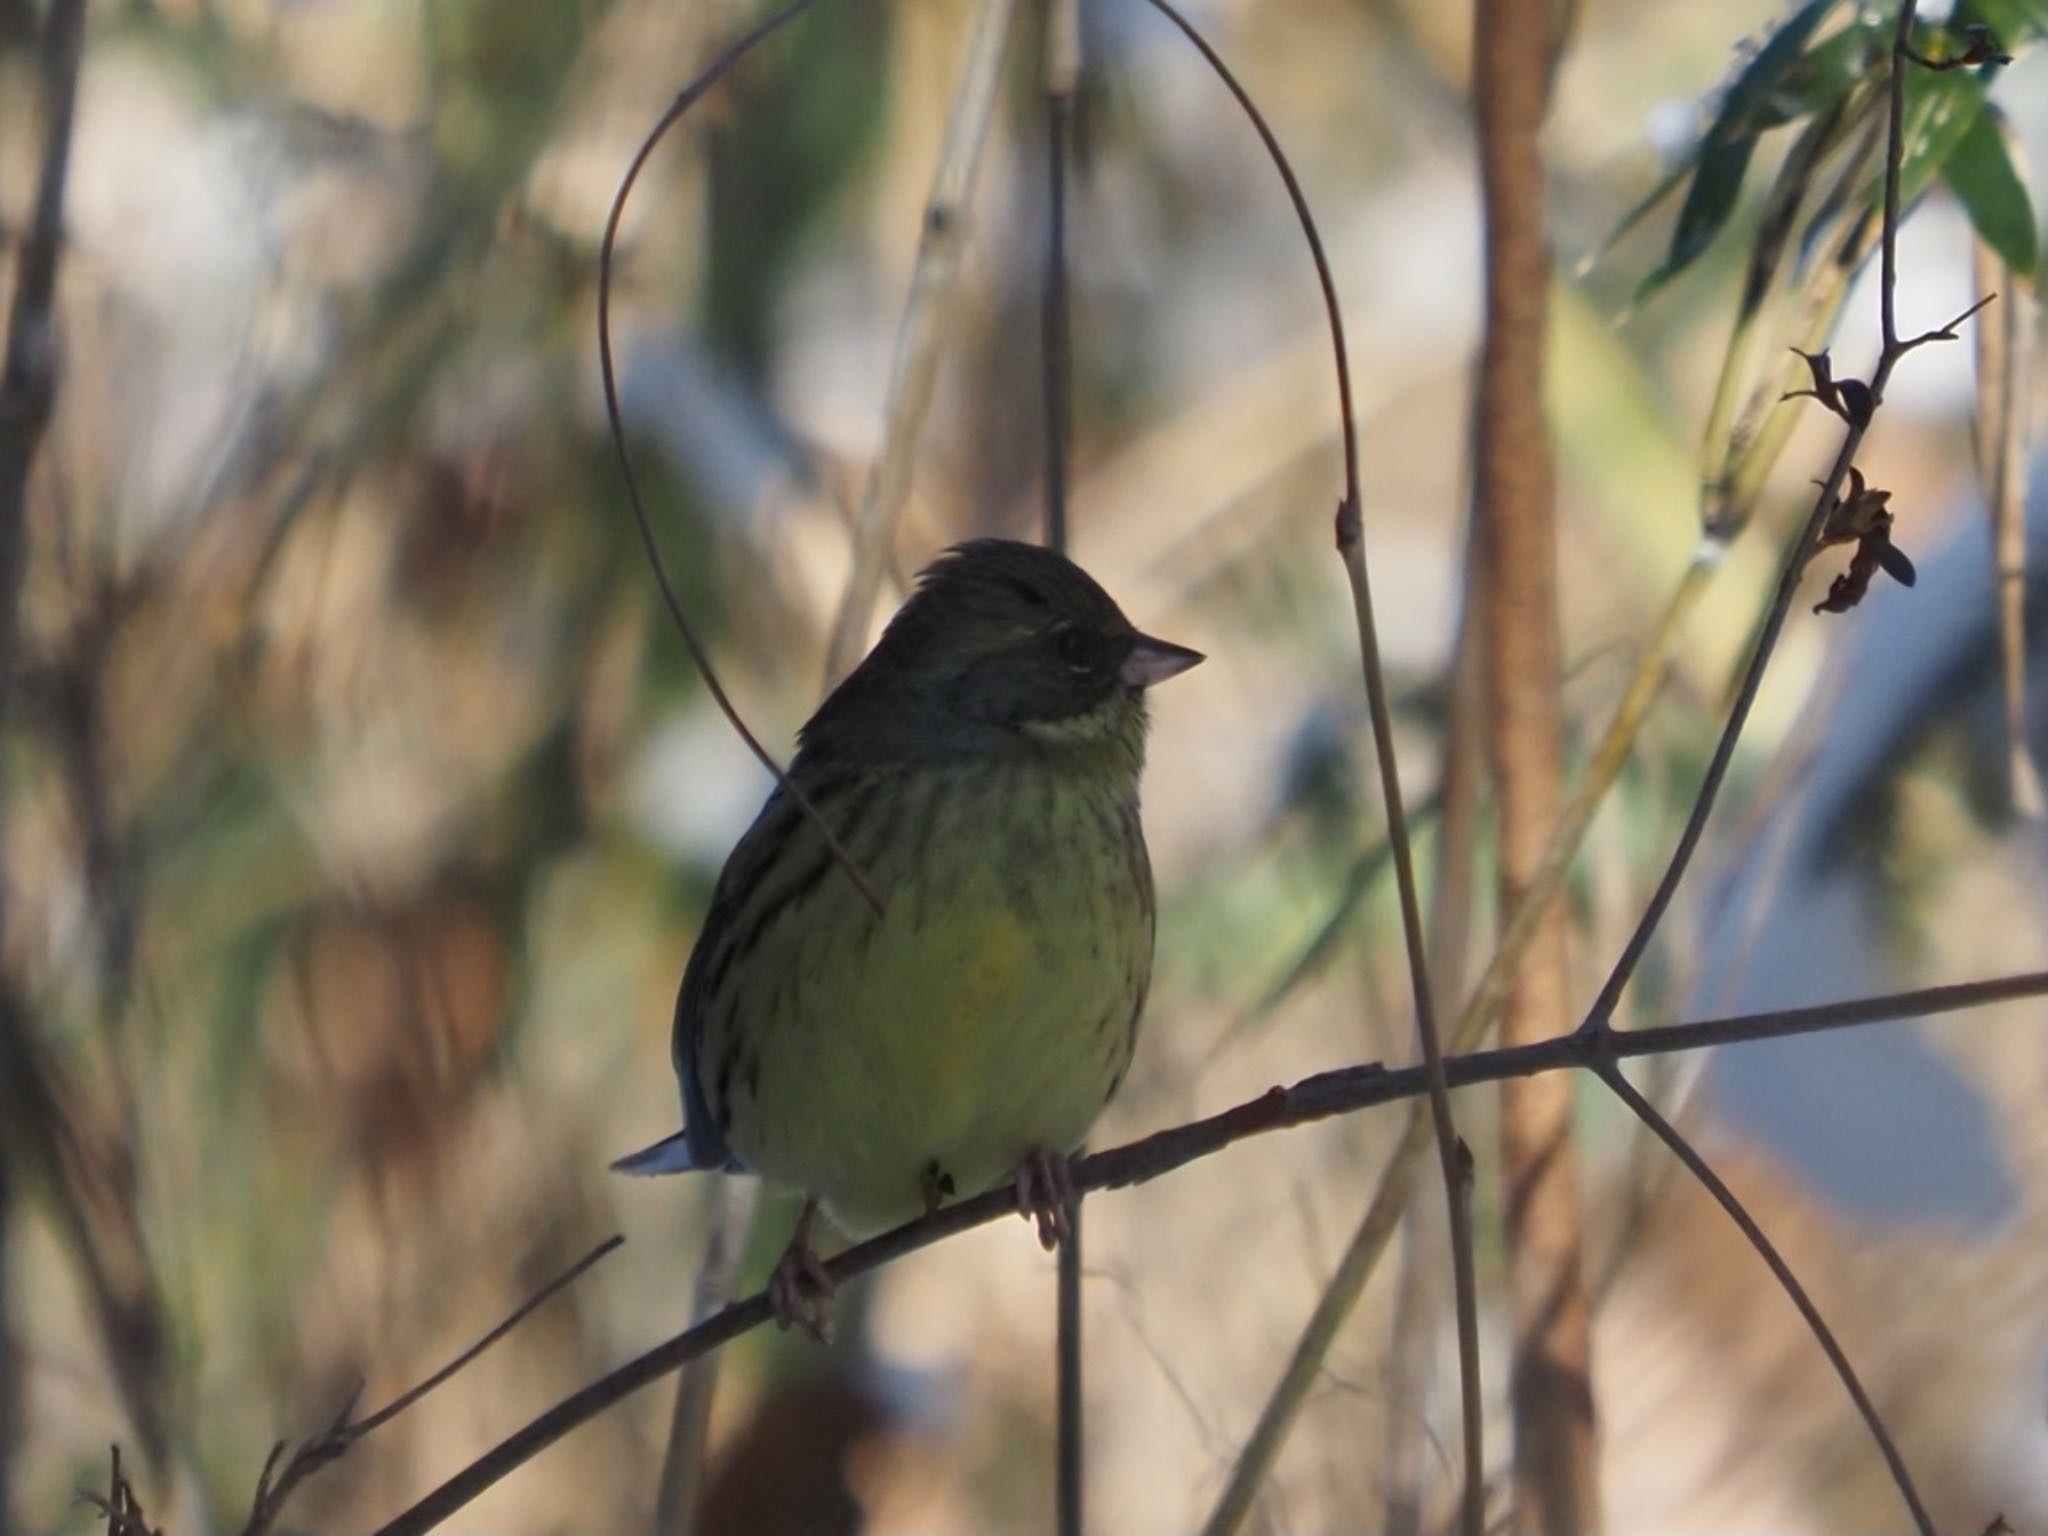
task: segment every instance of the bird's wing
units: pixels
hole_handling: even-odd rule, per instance
[[[723,968],[733,962],[725,954],[734,926],[761,876],[773,862],[800,811],[779,786],[768,798],[757,817],[730,854],[720,876],[680,986],[672,1035],[672,1060],[681,1083],[688,1161],[677,1166],[657,1157],[646,1172],[677,1171],[678,1167],[739,1170],[740,1165],[727,1145],[705,1093],[700,1067],[700,1044],[707,1009]]]
[[[647,1176],[706,1170],[743,1171],[723,1136],[706,1097],[699,1068],[699,1046],[711,989],[713,968],[762,861],[761,850],[772,845],[782,819],[783,793],[778,787],[727,859],[680,982],[672,1031],[672,1062],[680,1083],[685,1128],[610,1165],[615,1172]]]
[[[702,1028],[705,1001],[704,958],[712,952],[731,917],[722,889],[707,916],[681,983],[673,1029],[672,1052],[681,1087],[684,1112],[684,1129],[668,1140],[686,1143],[687,1159],[680,1168],[710,1169],[738,1167],[706,1099],[699,1069],[698,1039]],[[664,1164],[643,1170],[649,1172],[679,1171]],[[668,1145],[665,1141],[637,1156],[655,1153]]]
[[[700,1170],[704,1166],[696,1161],[690,1147],[688,1131],[679,1131],[655,1143],[609,1164],[612,1171],[637,1176],[653,1176]]]

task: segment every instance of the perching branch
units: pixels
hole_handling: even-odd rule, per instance
[[[1614,1002],[1640,958],[1697,843],[1705,815],[1724,775],[1734,739],[1752,701],[1763,658],[1770,652],[1789,607],[1789,595],[1808,556],[1827,527],[1827,520],[1835,510],[1839,489],[1867,423],[1867,413],[1864,420],[1851,419],[1849,437],[1817,504],[1815,514],[1798,546],[1772,610],[1772,618],[1760,640],[1745,685],[1694,814],[1667,875],[1645,916],[1586,1026],[1591,1033],[1607,1030]],[[1906,340],[1899,339],[1892,314],[1891,289],[1895,274],[1895,239],[1898,214],[1898,165],[1901,131],[1900,84],[1896,68],[1897,61],[1907,56],[1903,40],[1910,32],[1912,6],[1906,6],[1899,22],[1901,40],[1894,54],[1891,151],[1888,162],[1885,232],[1886,284],[1885,351],[1868,391],[1873,406],[1882,397],[1883,385],[1898,360],[1915,347],[1936,339],[1950,339],[1953,325]],[[1349,435],[1349,385],[1340,375],[1340,396],[1345,400],[1347,469],[1354,472],[1350,483],[1355,486],[1355,445]],[[1409,918],[1411,950],[1419,947],[1410,882],[1403,880],[1404,917]],[[1357,514],[1356,495],[1349,495],[1340,514],[1340,538],[1350,534]],[[1366,620],[1370,620],[1369,593],[1359,593]],[[1299,202],[1299,190],[1282,163],[1282,173]],[[1423,1010],[1427,1008],[1426,984],[1418,988]],[[1196,39],[1211,63],[1221,66],[1212,53]],[[1335,319],[1334,297],[1329,291],[1325,273],[1325,287]],[[1314,246],[1314,229],[1306,220],[1304,208],[1304,222]],[[1260,123],[1269,148],[1276,148]],[[1162,0],[1152,2],[1172,14]],[[1373,670],[1371,656],[1367,662],[1368,674]],[[1382,733],[1382,755],[1388,750]],[[1483,1013],[1486,1006],[1481,1002],[1476,1011]],[[1389,792],[1398,794],[1390,779]],[[1402,836],[1397,818],[1396,838]]]
[[[1816,1006],[1610,1034],[1601,1039],[1575,1032],[1552,1040],[1452,1057],[1442,1063],[1452,1089],[1558,1070],[1601,1070],[1609,1063],[1675,1052],[1797,1036],[1950,1012],[2048,994],[2048,970],[2006,977]],[[1392,1069],[1373,1063],[1319,1073],[1221,1112],[1079,1160],[1073,1170],[1077,1189],[1087,1192],[1134,1187],[1215,1154],[1239,1141],[1390,1103],[1425,1097],[1430,1087],[1425,1067]],[[646,1352],[575,1393],[512,1434],[374,1532],[374,1536],[422,1536],[573,1429],[686,1363],[772,1320],[767,1294],[758,1292]],[[952,1236],[1017,1214],[1014,1188],[1005,1184],[839,1253],[824,1266],[839,1286]]]

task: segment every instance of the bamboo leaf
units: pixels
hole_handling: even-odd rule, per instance
[[[1856,85],[1882,74],[1890,45],[1890,24],[1880,18],[1860,16],[1798,57],[1766,96],[1757,112],[1756,123],[1761,129],[1779,126],[1840,105]]]
[[[1680,273],[1712,244],[1733,212],[1760,134],[1789,120],[1787,104],[1782,94],[1789,82],[1797,82],[1797,71],[1814,30],[1835,6],[1836,0],[1808,0],[1764,45],[1728,90],[1714,122],[1703,137],[1692,182],[1679,213],[1665,262],[1644,280],[1637,293],[1639,303]]]
[[[1950,24],[1958,29],[1975,21],[1987,26],[2003,45],[2013,49],[2031,39],[2048,38],[2048,0],[1958,0]]]
[[[1799,209],[1804,204],[1820,166],[1842,138],[1848,102],[1846,96],[1818,114],[1798,136],[1780,168],[1767,197],[1752,245],[1738,315],[1739,326],[1756,312],[1781,267]]]
[[[1901,163],[1900,181],[1902,205],[1910,205],[1945,168],[1958,147],[1983,115],[1986,98],[1982,81],[1967,71],[1936,72],[1914,67],[1906,78],[1906,147]]]
[[[1941,175],[1962,205],[1979,237],[1997,253],[2009,270],[2031,277],[2039,260],[2039,231],[2027,188],[2012,161],[1996,108],[1977,112],[1945,164]]]

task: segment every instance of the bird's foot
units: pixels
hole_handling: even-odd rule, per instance
[[[952,1198],[956,1191],[955,1181],[936,1159],[931,1159],[925,1166],[920,1175],[920,1188],[926,1216],[935,1213],[946,1199]]]
[[[767,1292],[774,1321],[784,1330],[796,1327],[819,1344],[827,1341],[830,1325],[830,1304],[837,1288],[811,1241],[811,1231],[818,1209],[816,1201],[808,1201],[804,1207],[791,1238],[768,1279]]]
[[[1080,1198],[1072,1174],[1072,1160],[1065,1154],[1040,1150],[1026,1156],[1014,1177],[1019,1214],[1036,1225],[1039,1241],[1046,1250],[1054,1249],[1069,1238],[1073,1229],[1073,1212]]]

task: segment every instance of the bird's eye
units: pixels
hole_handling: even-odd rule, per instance
[[[1087,675],[1101,670],[1104,660],[1103,648],[1099,637],[1087,631],[1073,627],[1065,627],[1056,632],[1055,644],[1059,658],[1069,671],[1077,675]]]

